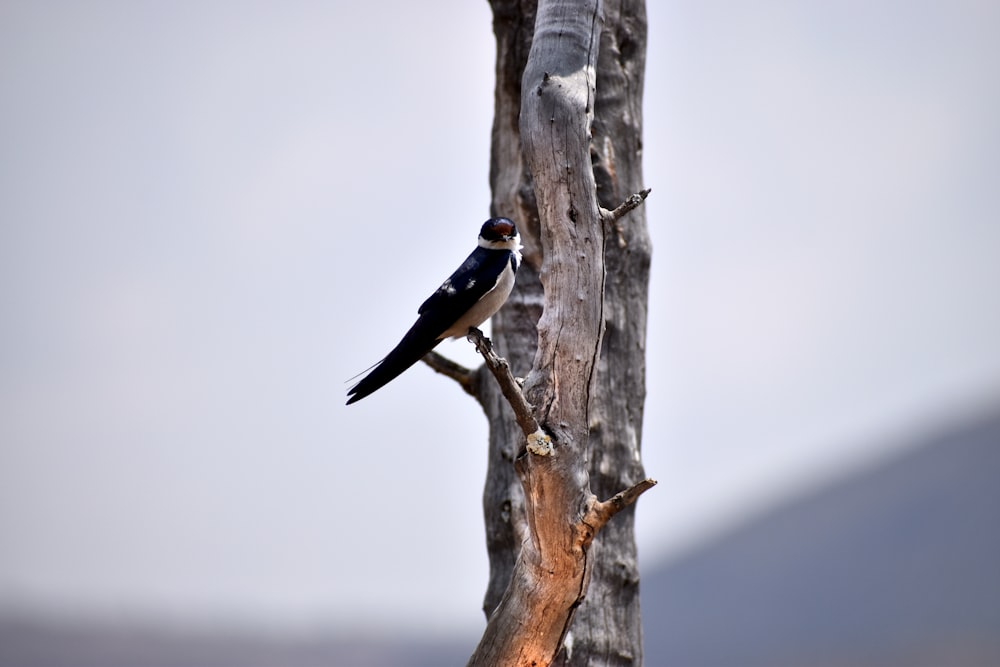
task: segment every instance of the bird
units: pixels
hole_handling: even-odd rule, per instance
[[[399,343],[363,378],[349,389],[347,405],[357,402],[384,386],[413,365],[447,337],[458,338],[466,335],[471,327],[477,327],[497,312],[507,299],[513,287],[516,273],[521,260],[521,248],[520,237],[514,222],[508,218],[497,217],[488,219],[481,227],[476,248],[461,265],[418,309],[418,318]]]

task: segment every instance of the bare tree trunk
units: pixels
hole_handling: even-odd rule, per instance
[[[646,327],[651,246],[646,224],[645,207],[639,207],[609,230],[605,249],[604,336],[590,418],[590,490],[603,499],[645,478],[640,452],[645,396]],[[595,115],[592,127],[591,154],[599,204],[610,210],[644,187],[641,165],[642,147],[642,108],[646,39],[646,17],[644,0],[603,1],[605,17],[598,57]],[[587,596],[577,611],[572,628],[573,652],[561,654],[557,665],[640,665],[642,661],[642,637],[633,508],[628,508],[602,529],[592,545],[593,570]]]
[[[596,501],[641,482],[643,475],[639,454],[643,407],[649,240],[641,207],[624,220],[610,210],[641,188],[641,107],[645,41],[645,15],[643,2],[549,1],[531,1],[492,0],[497,41],[496,100],[491,168],[492,214],[515,218],[523,235],[524,259],[511,300],[493,319],[493,338],[516,376],[528,376],[523,391],[551,444],[524,451],[525,437],[499,387],[483,367],[469,380],[490,421],[489,473],[483,497],[491,575],[483,606],[490,623],[469,665],[641,665],[641,631],[632,511],[604,524],[649,485],[632,488],[632,495],[604,503]]]

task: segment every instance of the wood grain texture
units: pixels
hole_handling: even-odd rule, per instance
[[[604,499],[646,478],[640,455],[645,399],[646,337],[651,249],[645,206],[638,206],[614,224],[605,247],[604,334],[590,416],[590,487],[596,496]],[[597,95],[592,131],[591,156],[600,206],[611,210],[645,187],[642,171],[642,97],[645,67],[646,19],[644,2],[635,0],[604,0],[605,17],[597,66]],[[642,627],[639,600],[639,573],[634,528],[634,508],[627,508],[597,534],[591,550],[594,564],[587,596],[578,609],[571,629],[573,644],[572,656],[560,655],[557,665],[642,665]]]

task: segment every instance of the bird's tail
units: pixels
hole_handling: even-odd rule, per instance
[[[427,333],[419,320],[407,333],[396,347],[363,378],[349,389],[347,405],[354,403],[369,395],[397,377],[413,365],[438,344],[440,340]]]

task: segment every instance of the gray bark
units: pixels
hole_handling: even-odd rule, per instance
[[[527,377],[524,391],[539,421],[555,443],[553,457],[523,453],[525,438],[495,380],[481,368],[472,383],[490,422],[489,470],[483,499],[491,577],[483,603],[489,626],[469,665],[641,665],[641,630],[632,509],[604,523],[626,504],[597,502],[644,479],[639,454],[644,396],[645,329],[650,245],[642,207],[620,220],[608,212],[641,187],[641,110],[645,41],[645,15],[643,2],[545,2],[535,2],[493,0],[494,28],[497,40],[496,103],[491,159],[492,213],[516,219],[524,241],[524,261],[509,303],[493,318],[493,340],[516,376]],[[557,654],[568,631],[573,649]]]
[[[611,230],[605,247],[604,336],[590,418],[590,490],[603,499],[642,480],[646,476],[639,458],[645,399],[646,332],[651,244],[647,228],[645,207],[638,207]],[[641,165],[642,98],[645,66],[646,20],[644,1],[603,1],[605,17],[598,58],[595,114],[592,130],[591,153],[599,203],[606,209],[613,209],[630,195],[644,188]],[[630,507],[603,528],[592,545],[593,570],[587,596],[577,611],[571,630],[573,638],[572,657],[560,655],[559,665],[640,665],[642,661],[642,628],[639,603],[639,577],[634,529],[634,507]]]

